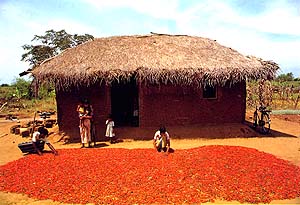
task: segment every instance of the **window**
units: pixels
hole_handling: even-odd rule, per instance
[[[207,85],[206,85],[203,90],[203,98],[210,99],[216,99],[217,97],[217,90],[215,86]]]

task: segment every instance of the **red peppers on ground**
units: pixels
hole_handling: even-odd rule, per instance
[[[236,146],[205,146],[202,147],[184,150],[177,150],[167,156],[152,149],[117,149],[103,148],[95,149],[61,149],[57,157],[48,152],[42,156],[30,155],[0,167],[0,191],[23,193],[30,197],[42,200],[47,199],[67,203],[126,204],[190,204],[213,201],[217,199],[229,201],[235,200],[240,202],[257,203],[267,203],[273,200],[290,199],[300,196],[300,168],[286,161],[269,154],[254,149]]]

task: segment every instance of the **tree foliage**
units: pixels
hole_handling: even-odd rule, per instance
[[[13,94],[12,93],[12,97],[16,97],[18,99],[27,98],[28,100],[31,96],[30,95],[30,89],[31,81],[28,81],[22,78],[16,78],[12,84],[11,87],[15,88],[15,90]]]
[[[44,61],[59,54],[66,49],[75,47],[87,41],[95,39],[92,35],[88,34],[80,35],[76,34],[72,35],[73,34],[68,34],[65,30],[55,31],[53,29],[45,32],[45,35],[35,35],[31,41],[36,43],[33,45],[26,44],[21,47],[26,51],[22,56],[21,61],[29,62],[29,65],[33,67],[21,73],[20,72],[20,76],[27,75],[33,69]],[[27,94],[29,98],[33,95],[37,98],[37,94],[38,95],[43,98],[53,94],[54,93],[53,89],[50,84],[48,87],[40,87],[38,94],[35,90],[33,94],[33,90],[28,87]]]
[[[26,51],[22,56],[21,61],[29,62],[30,65],[34,67],[38,65],[47,59],[59,54],[64,50],[68,48],[72,48],[85,42],[95,38],[91,35],[87,34],[81,35],[76,34],[72,35],[67,33],[65,30],[55,31],[53,29],[45,32],[45,35],[35,35],[31,42],[37,42],[37,45],[30,45],[26,44],[21,47]]]
[[[291,72],[285,74],[281,74],[278,76],[277,77],[275,80],[279,82],[293,81],[294,79],[293,73]]]

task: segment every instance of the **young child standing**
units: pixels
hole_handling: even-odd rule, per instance
[[[106,130],[105,137],[109,138],[111,144],[114,143],[115,134],[113,130],[115,128],[113,128],[114,126],[114,122],[111,115],[109,115],[108,119],[106,121]]]

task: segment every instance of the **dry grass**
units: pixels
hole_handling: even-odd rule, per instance
[[[114,80],[127,80],[133,76],[138,80],[142,82],[183,84],[200,86],[204,84],[216,84],[235,83],[249,79],[272,78],[279,67],[276,63],[269,61],[264,61],[255,57],[247,57],[230,48],[221,45],[214,40],[199,37],[182,35],[167,35],[151,34],[153,35],[135,36],[119,36],[103,38],[97,38],[71,49],[66,50],[59,55],[44,62],[33,70],[33,74],[39,82],[50,82],[55,84],[57,88],[65,89],[71,86],[77,86],[81,84],[89,85],[103,81],[110,83]]]

